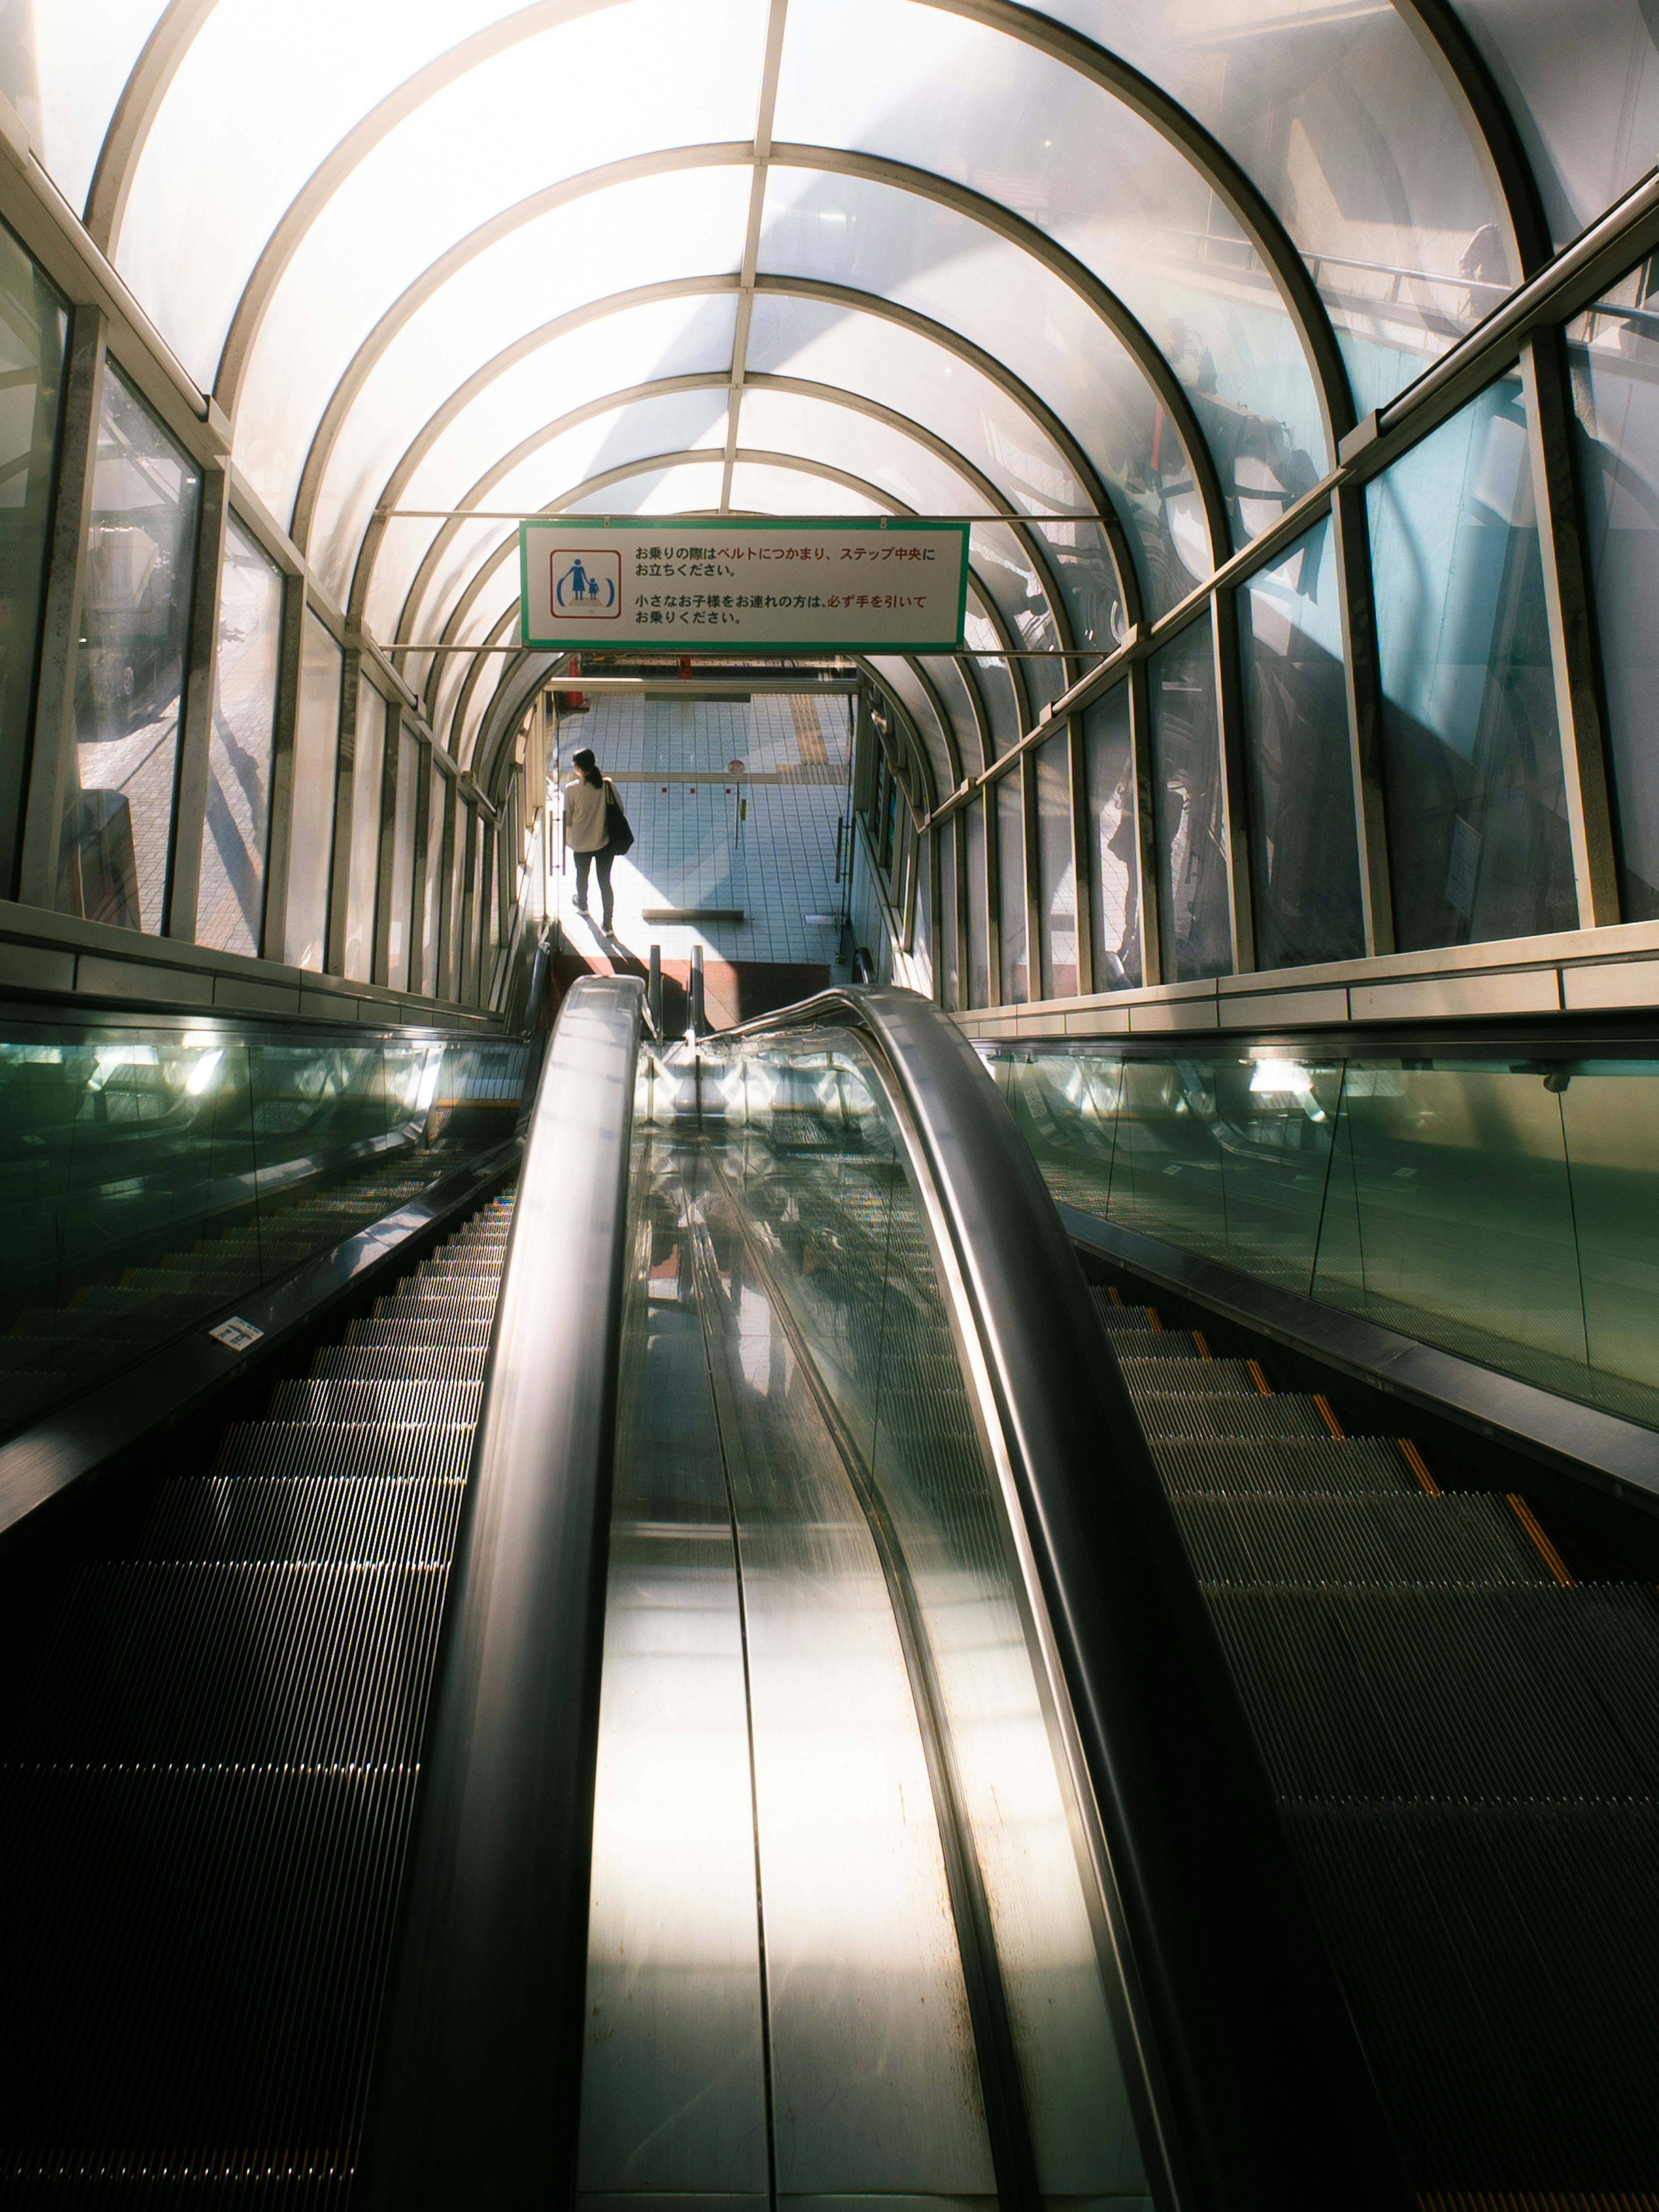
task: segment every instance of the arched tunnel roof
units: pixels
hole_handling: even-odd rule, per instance
[[[514,514],[927,513],[992,517],[973,530],[969,639],[982,657],[878,671],[916,726],[936,796],[989,763],[1094,653],[1178,604],[1331,467],[1342,434],[1396,394],[1634,179],[1658,90],[1607,62],[1629,46],[1627,0],[80,0],[73,9],[15,0],[0,27],[0,73],[46,167],[191,376],[231,420],[233,460],[344,611],[384,647],[495,645],[514,630]],[[404,653],[434,728],[464,765],[538,678],[507,655]]]

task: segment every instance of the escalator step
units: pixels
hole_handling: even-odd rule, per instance
[[[374,1319],[416,1318],[481,1319],[487,1322],[492,1319],[497,1298],[493,1288],[488,1295],[462,1296],[451,1293],[440,1285],[428,1290],[400,1291],[377,1299],[374,1310]]]
[[[29,1893],[44,1866],[74,1910],[11,1913],[0,1947],[6,1987],[29,1998],[0,2009],[0,2182],[99,2185],[100,2203],[222,2202],[224,2180],[239,2180],[262,2203],[343,2203],[362,2114],[395,1889],[386,1878],[405,1850],[417,1776],[410,1765],[159,1767],[149,1762],[122,1770],[54,1767],[0,1773],[0,1875],[14,1897]]]
[[[376,1345],[357,1342],[326,1347],[313,1360],[313,1375],[318,1378],[406,1378],[411,1380],[455,1379],[481,1381],[484,1372],[488,1346]]]
[[[1330,1494],[1424,1494],[1394,1440],[1376,1438],[1335,1439],[1325,1431],[1317,1435],[1229,1442],[1164,1440],[1152,1442],[1152,1455],[1168,1490],[1175,1496],[1270,1496],[1296,1498]]]
[[[1196,1572],[1206,1583],[1247,1586],[1395,1585],[1554,1585],[1547,1568],[1504,1500],[1494,1496],[1465,1492],[1436,1498],[1417,1495],[1176,1499],[1176,1511]]]
[[[231,1425],[215,1474],[222,1478],[276,1476],[328,1477],[370,1476],[464,1478],[474,1434],[471,1423],[439,1429],[398,1426],[379,1423],[266,1422]]]
[[[1208,1602],[1278,1793],[1289,1801],[1621,1799],[1659,1796],[1659,1605],[1640,1587],[1589,1584],[1573,1589],[1212,1590]]]
[[[1248,1363],[1241,1359],[1185,1358],[1120,1352],[1118,1364],[1127,1383],[1134,1394],[1194,1396],[1259,1394]]]
[[[476,1380],[303,1379],[283,1382],[274,1391],[270,1412],[274,1420],[327,1423],[373,1421],[387,1424],[437,1425],[477,1422],[483,1384]]]
[[[410,1564],[447,1561],[453,1552],[455,1527],[465,1486],[461,1478],[357,1478],[336,1479],[177,1480],[166,1486],[147,1547],[148,1556],[159,1559],[277,1560]]]
[[[1212,1397],[1148,1393],[1136,1395],[1136,1409],[1149,1440],[1198,1440],[1201,1438],[1262,1438],[1274,1437],[1330,1437],[1330,1431],[1311,1397],[1289,1394],[1269,1395],[1237,1394]]]
[[[66,1606],[47,1669],[9,1738],[10,1763],[71,1765],[383,1764],[417,1760],[427,1680],[447,1577],[442,1566],[114,1561],[85,1565]]]
[[[1605,2206],[1613,2212],[1650,2206],[1659,2162],[1659,1929],[1651,1871],[1659,1860],[1659,1805],[1286,1806],[1291,1844],[1338,1960],[1364,2042],[1380,2075],[1398,2088],[1389,2112],[1422,2205],[1503,2206],[1526,2212]]]
[[[449,1318],[434,1316],[356,1320],[349,1325],[343,1341],[346,1345],[367,1347],[421,1347],[444,1346],[471,1349],[488,1349],[491,1333],[490,1322],[479,1318]]]

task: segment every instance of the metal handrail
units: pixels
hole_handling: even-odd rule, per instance
[[[544,1066],[516,1199],[445,1626],[399,1938],[366,2138],[362,2201],[374,2207],[568,2205],[574,2197],[601,1659],[635,1079],[641,1031],[643,986],[634,977],[587,977],[567,994]]]
[[[915,993],[841,988],[720,1033],[719,1042],[834,1024],[858,1030],[890,1079],[969,1372],[999,1468],[1107,1915],[1116,1939],[1172,2198],[1182,2207],[1402,2208],[1412,2201],[1365,2062],[1304,1896],[1243,1712],[1114,1357],[1105,1345],[1074,1253],[1028,1145],[990,1076],[958,1028]]]

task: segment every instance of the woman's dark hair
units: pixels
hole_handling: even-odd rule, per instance
[[[596,765],[595,755],[590,748],[582,748],[573,755],[573,764],[580,773],[586,783],[596,787],[603,787],[603,778]]]

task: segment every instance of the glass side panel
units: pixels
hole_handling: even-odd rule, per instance
[[[445,815],[449,782],[434,761],[429,768],[427,838],[421,900],[419,990],[430,997],[437,989],[437,963],[439,929],[439,891],[442,868]]]
[[[335,825],[343,656],[339,646],[313,611],[306,611],[295,750],[289,874],[283,955],[288,965],[321,971],[328,922],[331,859]]]
[[[388,981],[392,989],[407,989],[409,983],[411,919],[413,908],[416,817],[420,747],[411,733],[400,728],[392,868],[392,878],[388,933]]]
[[[337,1035],[264,1037],[216,1023],[108,1024],[12,1018],[0,1032],[0,1223],[15,1260],[0,1297],[0,1434],[15,1431],[180,1334],[234,1310],[236,1301],[377,1219],[470,1155],[506,1140],[521,1103],[527,1053],[520,1043],[344,1042]]]
[[[1506,380],[1489,389],[1371,483],[1368,494],[1383,696],[1383,744],[1396,945],[1404,951],[1573,928],[1577,915],[1526,419],[1519,385]]]
[[[343,972],[349,980],[368,981],[371,974],[380,852],[386,723],[386,702],[373,684],[359,675],[352,786],[347,930]]]
[[[1659,748],[1654,742],[1653,702],[1659,681],[1659,641],[1653,615],[1659,600],[1659,308],[1653,263],[1647,261],[1569,331],[1588,558],[1592,574],[1607,710],[1621,867],[1621,910],[1626,921],[1659,920]]]
[[[1126,106],[1066,66],[999,32],[892,0],[795,0],[786,38],[775,130],[781,139],[855,147],[949,176],[1009,206],[1075,254],[1123,301],[1192,391],[1224,480],[1233,489],[1233,447],[1249,448],[1261,472],[1248,507],[1233,499],[1235,526],[1246,537],[1278,511],[1291,486],[1271,475],[1273,460],[1293,480],[1315,481],[1327,465],[1324,436],[1308,364],[1287,313],[1261,260],[1183,153]]]
[[[66,795],[58,898],[58,911],[158,935],[163,927],[169,876],[183,672],[199,510],[200,473],[128,386],[112,362],[105,366],[76,684],[75,787]]]
[[[1251,577],[1238,611],[1250,811],[1250,853],[1257,967],[1265,969],[1359,957],[1364,951],[1334,532],[1326,520],[1298,541],[1284,560]]]
[[[1142,980],[1139,859],[1130,685],[1122,683],[1087,708],[1080,719],[1088,817],[1089,893],[1093,989],[1097,992],[1139,987]]]
[[[942,794],[954,788],[955,783],[934,699],[908,661],[889,655],[872,655],[869,664],[882,683],[903,703],[917,732],[931,764],[937,788]]]
[[[988,909],[985,807],[984,799],[975,799],[964,810],[966,848],[969,1005],[975,1008],[992,1004],[988,952]]]
[[[1018,769],[995,785],[998,857],[1000,969],[1000,1004],[1022,1004],[1030,997],[1029,971],[1029,942],[1024,791],[1023,774]]]
[[[862,1510],[889,1532],[881,1558],[890,1602],[902,1607],[927,1651],[931,1686],[913,1671],[914,1694],[927,1700],[950,1748],[963,1846],[977,1860],[1044,2201],[1144,2199],[1146,2186],[1107,1996],[1110,1972],[1097,1949],[1071,1823],[1070,1780],[1056,1762],[1047,1684],[1024,1625],[1024,1601],[1011,1574],[1002,1496],[990,1475],[962,1376],[922,1215],[862,1051],[853,1040],[817,1034],[809,1040],[760,1040],[731,1060],[711,1115],[713,1084],[704,1076],[705,1125],[719,1201],[715,1234],[732,1220],[731,1267],[765,1291],[775,1316],[769,1331],[752,1325],[744,1366],[751,1388],[773,1395],[787,1384],[792,1350],[812,1363],[846,1437],[845,1457]]]
[[[939,1002],[948,1012],[963,1010],[966,1002],[962,994],[960,931],[957,884],[958,817],[948,817],[937,831],[939,877],[939,911],[941,951]]]
[[[280,571],[233,515],[228,523],[222,580],[218,643],[196,938],[204,945],[257,957],[262,942],[283,582]]]
[[[1482,53],[1519,132],[1558,247],[1570,242],[1650,170],[1659,128],[1659,23],[1646,0],[1574,0],[1571,9],[1532,4],[1530,0],[1460,0],[1458,13]]]
[[[8,229],[0,224],[0,608],[3,608],[5,649],[0,665],[0,869],[9,889],[14,844],[19,830],[35,680],[48,544],[67,316],[61,301]]]
[[[1036,763],[1041,933],[1040,999],[1074,995],[1078,989],[1077,905],[1071,798],[1071,731],[1063,729],[1037,749]]]
[[[1649,1258],[1659,1228],[1659,1062],[1640,1057],[1516,1063],[1464,1054],[1357,1054],[1346,1060],[1266,1048],[1129,1057],[1113,1048],[1021,1043],[1018,1054],[986,1049],[1056,1198],[1138,1231],[1550,1390],[1659,1429],[1659,1280]]]
[[[1232,973],[1224,816],[1211,624],[1207,612],[1151,660],[1149,669],[1154,814],[1160,872],[1160,933],[1165,981],[1180,981]]]

